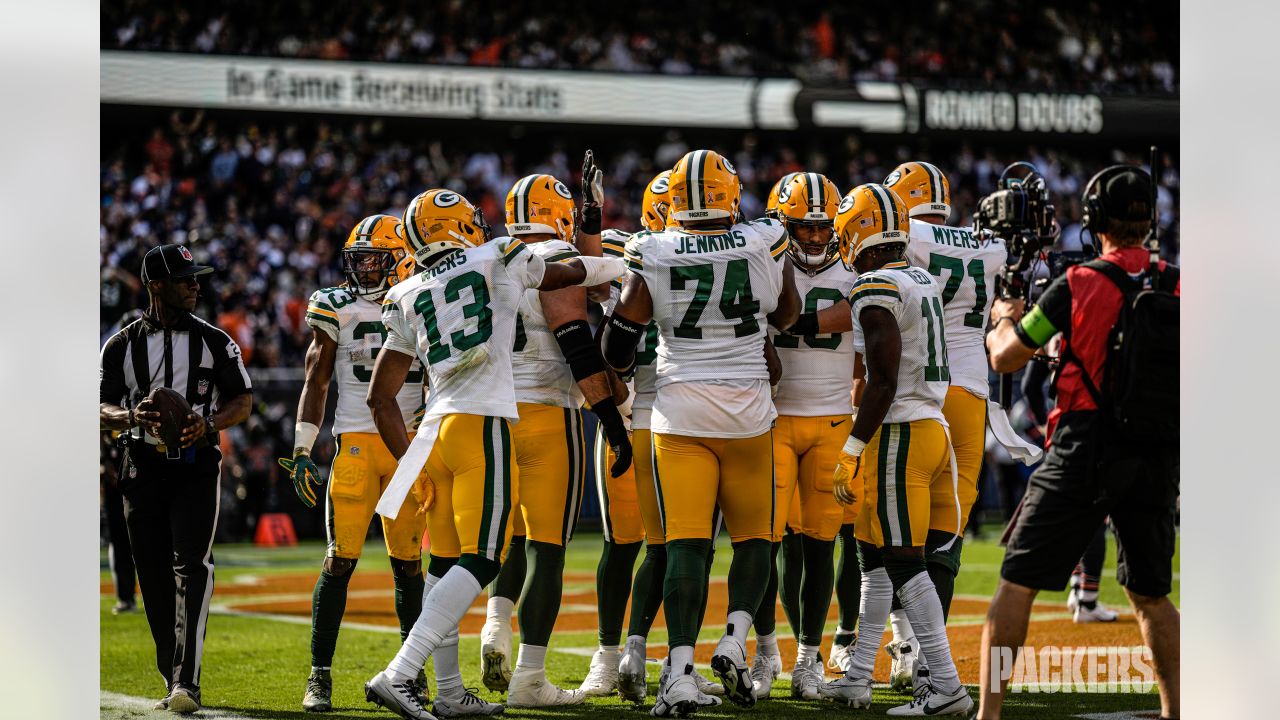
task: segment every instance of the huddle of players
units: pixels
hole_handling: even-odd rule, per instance
[[[646,699],[646,635],[664,603],[670,645],[652,714],[683,716],[727,698],[744,707],[767,695],[782,669],[773,621],[778,591],[799,643],[790,694],[870,706],[872,665],[894,603],[894,687],[915,686],[914,698],[890,715],[965,714],[973,707],[951,660],[944,626],[984,443],[987,384],[983,338],[991,298],[987,289],[1006,256],[998,242],[982,244],[967,229],[947,227],[949,189],[943,173],[925,162],[904,163],[881,184],[861,185],[844,196],[818,173],[792,173],[773,187],[766,218],[745,222],[739,212],[740,183],[730,162],[713,151],[697,149],[646,187],[640,233],[601,230],[602,176],[587,153],[580,215],[565,185],[544,174],[518,180],[506,199],[507,237],[492,239],[480,213],[457,192],[431,189],[411,201],[402,219],[374,215],[357,225],[342,252],[347,285],[313,294],[306,318],[314,330],[292,459],[283,459],[304,502],[314,504],[320,474],[310,459],[330,378],[338,379],[337,449],[326,498],[328,552],[313,598],[312,669],[303,703],[305,710],[331,710],[331,664],[349,581],[373,512],[380,512],[393,570],[403,646],[387,668],[366,684],[366,698],[407,718],[492,715],[504,709],[465,690],[458,666],[458,623],[484,586],[490,587],[482,640],[483,682],[517,708],[567,705],[616,692],[635,703]],[[581,688],[565,691],[545,679],[544,657],[560,604],[565,546],[573,533],[585,484],[583,401],[602,421],[594,453],[606,545],[597,572],[600,644]],[[732,538],[727,624],[710,663],[719,684],[693,671],[693,651],[705,613],[714,540],[723,526]],[[842,616],[828,664],[845,675],[826,683],[819,647],[834,584]],[[586,298],[602,303],[606,317],[597,339],[586,325]],[[522,635],[514,670],[510,669],[511,613],[517,605]],[[433,658],[438,685],[431,715],[423,667]],[[425,525],[433,541],[425,579],[418,549]],[[758,653],[748,667],[745,640],[754,626]],[[838,583],[833,560],[836,536],[844,538]],[[628,598],[632,612],[624,646],[620,637]],[[631,576],[643,540],[645,558]]]

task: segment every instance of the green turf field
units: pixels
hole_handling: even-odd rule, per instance
[[[246,545],[216,546],[217,581],[206,639],[202,680],[205,717],[290,718],[316,717],[301,711],[300,700],[309,667],[309,626],[305,619],[236,616],[218,612],[218,606],[234,602],[237,577],[318,572],[323,546],[309,543],[293,549],[264,549]],[[154,666],[154,654],[144,616],[140,613],[117,617],[109,612],[115,598],[105,593],[100,601],[102,718],[173,717],[148,708],[165,691]],[[328,717],[372,719],[394,717],[364,701],[362,683],[385,666],[400,646],[397,631],[358,623],[358,627],[343,627],[333,672],[335,712]],[[1159,712],[1158,698],[1152,694],[1012,694],[1004,716],[1011,718],[1064,718],[1130,711]],[[829,704],[786,700],[788,682],[779,679],[772,698],[747,711],[730,705],[698,714],[710,717],[746,715],[762,718],[812,718],[823,712],[862,717],[882,717],[886,709],[910,699],[879,688],[871,711],[855,711]],[[576,687],[584,676],[596,641],[594,631],[557,632],[547,659],[547,678],[565,687]],[[964,565],[956,589],[957,595],[991,596],[1003,551],[991,541],[968,541],[964,548]],[[553,711],[507,710],[507,717],[646,718],[649,704],[638,710],[616,698],[590,700],[585,705]],[[571,545],[565,572],[593,575],[600,548],[600,535],[583,533]],[[479,639],[465,636],[460,643],[463,677],[479,686]],[[1113,580],[1114,546],[1108,554],[1108,575],[1103,579],[1102,600],[1118,610],[1125,606],[1122,592]],[[356,573],[390,570],[380,541],[371,541]],[[725,541],[716,556],[716,574],[723,577],[731,554]],[[723,629],[711,618],[701,634],[703,640],[715,640]],[[566,593],[594,587],[587,581],[566,582]],[[650,663],[651,701],[659,666]],[[649,642],[663,642],[666,633],[656,627]],[[788,632],[784,616],[778,611],[780,637]],[[1064,593],[1042,595],[1045,600],[1061,603]],[[481,691],[484,698],[500,702],[501,695]],[[1175,573],[1173,600],[1177,604],[1179,583]],[[104,553],[102,579],[109,584]]]

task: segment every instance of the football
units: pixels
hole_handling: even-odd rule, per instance
[[[193,413],[190,405],[182,394],[170,388],[163,387],[153,389],[147,399],[151,406],[150,410],[160,413],[160,440],[168,447],[179,447],[179,439],[183,430],[189,423],[189,416]]]

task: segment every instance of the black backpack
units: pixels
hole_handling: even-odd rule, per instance
[[[1101,259],[1095,259],[1082,265],[1098,271],[1118,287],[1123,295],[1123,303],[1115,325],[1109,336],[1101,386],[1095,386],[1087,371],[1082,373],[1083,382],[1099,409],[1102,437],[1118,440],[1116,448],[1177,452],[1179,442],[1180,376],[1179,340],[1180,302],[1175,292],[1179,279],[1179,268],[1168,264],[1162,272],[1151,268],[1135,279],[1119,266]],[[1077,357],[1069,351],[1064,359],[1081,364]]]

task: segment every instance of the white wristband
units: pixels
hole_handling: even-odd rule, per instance
[[[305,450],[308,456],[318,436],[319,429],[315,424],[304,422],[300,422],[295,425],[295,438],[293,446],[296,454],[298,449]]]
[[[855,457],[859,457],[865,448],[867,443],[851,435],[846,440],[843,448],[843,452],[848,455]]]
[[[626,268],[623,259],[614,257],[579,256],[575,258],[581,262],[586,272],[586,277],[580,284],[586,286],[593,286],[608,282],[620,277],[624,274]]]

